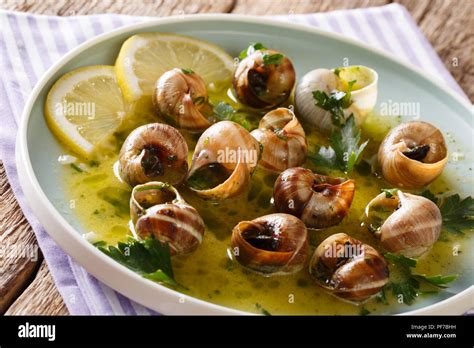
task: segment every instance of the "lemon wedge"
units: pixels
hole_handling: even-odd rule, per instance
[[[88,158],[94,157],[94,152],[100,145],[105,143],[119,126],[126,113],[126,105],[122,97],[122,93],[116,78],[114,66],[90,66],[76,69],[63,75],[53,86],[48,94],[45,106],[45,118],[54,135],[72,150],[83,157]]]
[[[127,101],[133,103],[145,96],[147,97],[152,95],[156,81],[165,72],[174,68],[190,69],[200,75],[209,87],[211,83],[216,85],[230,80],[234,69],[234,62],[231,56],[219,47],[208,42],[180,35],[159,33],[141,33],[133,36],[126,40],[122,46],[115,64],[118,82]]]

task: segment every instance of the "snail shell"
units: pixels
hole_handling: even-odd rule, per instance
[[[383,256],[372,247],[343,233],[339,233],[331,236],[324,240],[316,249],[311,259],[309,269],[312,277],[316,280],[317,284],[327,290],[332,294],[346,300],[356,302],[361,302],[378,293],[389,280],[389,272],[387,264]]]
[[[233,85],[237,98],[244,104],[256,108],[261,108],[272,107],[280,104],[287,100],[290,95],[295,83],[296,75],[294,68],[290,60],[285,55],[279,64],[264,64],[264,55],[270,55],[281,54],[273,50],[257,50],[242,60],[239,64],[234,74]]]
[[[303,77],[296,87],[295,96],[295,101],[298,114],[304,121],[315,127],[323,133],[330,133],[333,128],[332,118],[330,112],[316,105],[313,95],[313,91],[322,91],[329,95],[334,91],[347,91],[348,82],[356,80],[355,88],[351,93],[352,104],[343,111],[346,117],[353,113],[357,125],[361,124],[365,118],[372,110],[376,104],[377,94],[378,75],[375,70],[369,68],[364,66],[349,66],[351,67],[339,68],[339,76],[335,74],[335,70],[323,69],[316,69],[309,72]]]
[[[256,139],[252,137],[248,131],[237,123],[230,121],[221,121],[208,128],[200,137],[196,145],[193,156],[192,163],[188,176],[188,183],[190,178],[202,168],[214,164],[220,166],[230,174],[225,181],[214,187],[202,190],[190,187],[197,195],[203,198],[211,200],[222,200],[238,196],[249,189],[250,185],[250,177],[257,165],[260,154],[260,145]]]
[[[371,213],[378,208],[384,208],[393,211],[380,227],[375,230],[375,234],[380,240],[383,247],[388,251],[402,254],[408,257],[418,257],[430,250],[439,237],[441,231],[442,219],[440,211],[437,205],[430,200],[424,197],[402,192],[398,190],[396,195],[394,195],[389,199],[384,192],[375,197],[367,206],[365,210],[365,216],[366,222],[371,220]]]
[[[391,184],[395,186],[410,189],[420,188],[430,183],[440,175],[444,168],[448,160],[448,153],[445,141],[443,136],[439,129],[429,123],[420,121],[412,121],[400,125],[392,129],[387,135],[379,147],[378,155],[378,159],[384,178]]]
[[[122,179],[130,185],[133,186],[151,181],[162,181],[173,185],[181,183],[186,177],[188,166],[187,162],[188,148],[186,141],[179,131],[169,125],[158,123],[154,123],[141,126],[137,128],[128,135],[120,151],[119,158],[120,175]]]
[[[132,221],[137,235],[143,239],[152,236],[163,243],[167,242],[170,247],[170,251],[171,255],[188,253],[194,250],[201,244],[205,230],[204,223],[197,211],[182,198],[179,193],[173,186],[160,182],[150,182],[142,185],[138,185],[134,187],[130,201],[130,208]]]
[[[155,107],[159,113],[169,120],[173,122],[177,127],[192,131],[200,131],[205,129],[211,125],[205,114],[210,114],[210,107],[208,101],[208,95],[206,85],[204,81],[200,76],[193,72],[184,72],[185,70],[176,68],[164,73],[159,79],[156,84],[153,100]]]
[[[286,108],[278,108],[267,113],[261,120],[259,124],[259,128],[250,133],[257,141],[263,145],[263,152],[259,164],[268,170],[279,173],[288,168],[295,167],[301,165],[305,162],[307,153],[307,143],[305,133],[300,123],[292,111]]]
[[[311,170],[300,167],[288,169],[281,173],[275,182],[274,189],[274,201],[277,211],[294,215],[300,218],[308,227],[320,229],[330,227],[339,224],[347,214],[353,199],[355,188],[355,181],[341,178],[334,178],[313,173]]]
[[[245,267],[255,272],[265,275],[280,275],[298,272],[304,265],[307,256],[308,244],[307,230],[303,222],[294,216],[286,214],[269,214],[250,221],[243,221],[238,223],[234,228],[232,232],[231,243],[236,260]]]

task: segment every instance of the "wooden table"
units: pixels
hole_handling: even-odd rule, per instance
[[[249,14],[253,15],[322,12],[341,9],[384,5],[392,1],[386,0],[299,0],[295,1],[285,0],[166,0],[158,1],[108,0],[104,1],[88,0],[65,1],[52,0],[20,1],[0,0],[0,8],[42,14],[65,16],[105,13],[119,13],[133,15],[145,15],[166,16],[174,14],[208,13],[213,12]],[[396,0],[406,6],[425,35],[434,47],[448,69],[471,99],[474,100],[474,69],[472,57],[472,50],[474,46],[474,37],[472,21],[474,4],[474,0],[426,0],[420,1]],[[34,261],[23,258],[13,259],[0,259],[0,312],[8,315],[23,314],[62,315],[69,313],[52,280],[46,264],[39,252],[39,258]],[[12,245],[36,248],[37,244],[32,230],[19,208],[5,175],[3,167],[0,161],[0,242],[4,245]]]

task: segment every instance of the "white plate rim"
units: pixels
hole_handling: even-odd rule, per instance
[[[442,80],[432,76],[400,59],[389,55],[383,51],[339,34],[325,31],[315,27],[256,16],[229,14],[197,14],[151,19],[143,22],[125,26],[89,39],[66,54],[48,69],[39,80],[30,95],[21,116],[16,143],[16,161],[20,183],[27,202],[37,218],[57,244],[90,273],[95,277],[132,300],[163,314],[184,315],[196,314],[207,315],[230,315],[243,314],[248,315],[252,313],[242,311],[218,305],[189,296],[170,289],[146,279],[116,262],[95,248],[78,233],[53,206],[41,188],[32,168],[27,146],[27,127],[33,106],[40,92],[58,70],[71,59],[93,45],[129,31],[139,30],[163,24],[186,21],[193,22],[216,20],[230,20],[242,23],[263,24],[276,27],[294,29],[324,36],[342,42],[357,46],[402,66],[432,83],[467,109],[473,108],[469,102],[451,89],[442,84]],[[403,315],[456,314],[462,314],[473,306],[474,286],[470,287],[445,300],[416,310],[404,312]],[[159,293],[160,301],[155,300]],[[469,123],[468,118],[463,119]]]

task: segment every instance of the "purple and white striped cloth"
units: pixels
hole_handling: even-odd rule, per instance
[[[107,31],[130,24],[149,20],[149,18],[107,14],[101,15],[65,17],[41,16],[0,10],[0,158],[3,162],[10,183],[25,215],[33,228],[39,244],[57,286],[71,314],[116,315],[148,315],[157,313],[132,301],[95,279],[59,248],[38,222],[25,202],[24,195],[20,187],[15,166],[15,138],[20,116],[27,99],[36,82],[47,69],[64,54],[88,39]],[[405,8],[396,3],[381,7],[301,15],[275,16],[279,19],[319,27],[325,30],[337,32],[382,49],[411,63],[438,77],[460,94],[466,96],[444,66],[442,62],[421,32]]]

